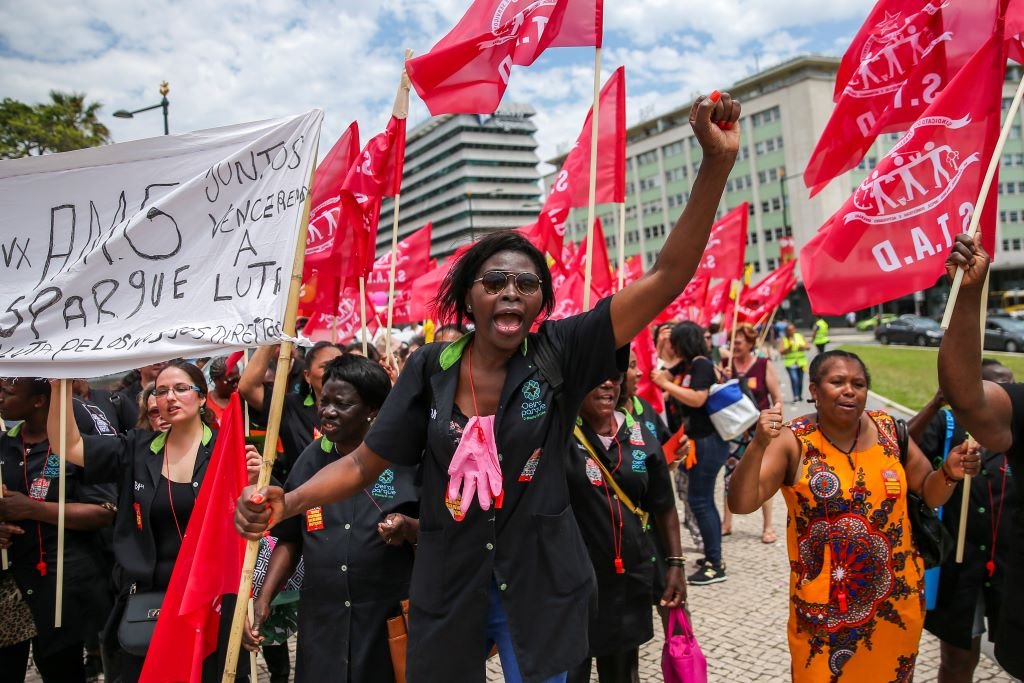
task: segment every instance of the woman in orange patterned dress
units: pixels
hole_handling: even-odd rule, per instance
[[[913,542],[907,507],[907,490],[920,494],[930,506],[937,507],[948,500],[957,481],[979,470],[978,452],[953,451],[942,469],[936,471],[911,440],[905,458],[901,458],[894,419],[883,411],[864,411],[871,377],[858,356],[840,350],[818,354],[809,368],[810,392],[818,411],[783,424],[780,404],[761,413],[755,436],[734,473],[728,501],[733,513],[751,514],[781,488],[788,507],[787,535],[791,572],[789,636],[793,681],[898,681],[911,681],[924,619],[923,564]]]

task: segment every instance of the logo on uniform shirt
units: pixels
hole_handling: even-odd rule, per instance
[[[445,506],[456,522],[460,522],[466,517],[461,507],[461,496],[453,498],[447,496],[447,493],[445,496]]]
[[[598,466],[592,459],[588,458],[586,462],[586,475],[591,484],[595,486],[601,486],[602,482],[602,474]]]
[[[525,400],[521,406],[521,417],[523,421],[530,421],[544,416],[547,411],[547,404],[541,399],[542,391],[540,384],[535,380],[531,379],[524,383],[522,389],[522,393]]]
[[[321,439],[323,435],[321,431],[318,427],[314,427],[313,434],[313,440],[316,441]]]
[[[82,403],[89,414],[92,420],[98,434],[106,436],[116,435],[116,431],[106,416],[99,407],[91,404]]]
[[[134,489],[137,493],[138,492],[145,489],[145,487],[143,483],[136,481],[134,481]]]
[[[378,478],[371,491],[372,496],[378,498],[393,499],[396,495],[396,489],[393,485],[394,473],[393,469],[385,469]]]
[[[884,481],[885,494],[888,499],[896,499],[900,497],[901,491],[901,486],[898,474],[895,470],[888,469],[880,471]]]
[[[141,509],[140,503],[136,502],[133,505],[133,509],[134,509],[137,527],[140,531],[143,527]]]
[[[533,479],[540,461],[541,449],[537,448],[531,455],[527,461],[518,479],[519,482],[531,482]]]
[[[324,529],[323,515],[321,506],[316,506],[305,511],[306,523],[306,532],[312,532]]]
[[[630,444],[636,446],[642,446],[645,444],[642,433],[640,423],[634,423],[630,428],[630,437],[629,435]]]
[[[631,468],[633,472],[639,472],[643,473],[647,472],[646,463],[646,459],[647,455],[646,452],[640,449],[634,449],[632,452],[632,463]]]
[[[653,435],[657,435],[656,424],[651,420],[645,421],[645,425],[649,432]]]
[[[44,477],[49,479],[58,478],[60,471],[60,460],[58,454],[50,453],[47,458],[42,475]]]

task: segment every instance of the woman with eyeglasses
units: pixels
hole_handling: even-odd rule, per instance
[[[437,319],[474,322],[475,330],[448,344],[427,344],[412,355],[363,442],[347,456],[327,465],[304,484],[286,494],[280,487],[247,488],[237,503],[236,526],[245,537],[256,540],[273,523],[362,493],[391,463],[420,466],[422,474],[420,533],[411,583],[407,677],[409,681],[484,681],[486,654],[497,644],[506,682],[566,682],[567,672],[588,657],[589,602],[594,590],[593,568],[569,502],[566,470],[575,420],[585,395],[600,383],[624,370],[630,341],[682,292],[699,263],[739,142],[739,104],[726,95],[698,99],[691,110],[691,124],[704,151],[689,201],[653,267],[642,277],[582,315],[542,323],[535,334],[529,329],[556,304],[545,255],[517,231],[494,232],[473,245],[453,265],[436,296]]]
[[[105,631],[104,638],[111,650],[117,650],[117,631],[130,593],[166,591],[196,499],[206,474],[216,435],[207,423],[211,416],[205,408],[208,398],[207,384],[201,371],[193,364],[176,361],[163,368],[156,376],[151,397],[159,411],[159,418],[170,425],[165,432],[138,428],[118,437],[82,436],[72,418],[67,420],[67,461],[82,468],[84,481],[95,484],[118,483],[118,498],[114,529],[115,580],[119,598]],[[50,411],[47,427],[50,438],[55,444],[60,436],[60,383],[52,382]],[[138,681],[145,657],[120,651],[121,682]],[[226,648],[222,647],[204,663],[204,680],[219,680]],[[246,450],[250,481],[255,481],[259,471],[260,455],[251,447]],[[230,624],[223,619],[224,637]]]
[[[153,394],[156,388],[154,383],[149,383],[143,389],[139,396],[139,417],[133,428],[159,432],[165,432],[170,428],[170,424],[164,420],[161,414],[157,399]]]

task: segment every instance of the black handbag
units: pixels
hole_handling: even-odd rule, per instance
[[[151,642],[165,593],[157,591],[136,593],[133,585],[132,591],[128,596],[127,602],[118,627],[117,635],[121,648],[129,654],[139,657],[145,657]]]
[[[954,539],[937,515],[935,510],[927,505],[923,498],[907,489],[907,505],[913,540],[924,563],[926,570],[939,566],[953,553]],[[901,463],[905,469],[909,438],[907,425],[904,420],[900,419],[895,421]]]

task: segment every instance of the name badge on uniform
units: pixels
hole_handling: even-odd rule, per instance
[[[540,461],[541,449],[537,448],[531,455],[527,461],[518,479],[519,482],[531,482],[533,479]]]
[[[588,479],[593,486],[598,487],[602,485],[603,481],[603,477],[599,468],[592,459],[588,458],[586,462],[586,474]]]
[[[316,506],[305,511],[306,523],[306,528],[307,532],[311,532],[321,530],[324,528],[323,515],[321,506]]]
[[[137,528],[141,531],[143,527],[140,503],[136,502],[133,505],[136,520]]]
[[[682,380],[681,385],[685,388],[689,388],[691,384],[691,375],[687,374]]]
[[[752,391],[756,390],[758,385],[756,377],[747,377],[747,383],[750,390]]]
[[[901,491],[901,485],[898,474],[895,470],[888,469],[880,471],[884,481],[885,492],[887,499],[896,499],[900,497]]]
[[[51,479],[44,477],[40,477],[33,480],[30,486],[28,494],[28,498],[38,501],[45,501],[49,490]]]
[[[445,493],[445,506],[455,521],[460,522],[465,518],[465,513],[461,507],[461,496],[453,498],[448,497]]]

